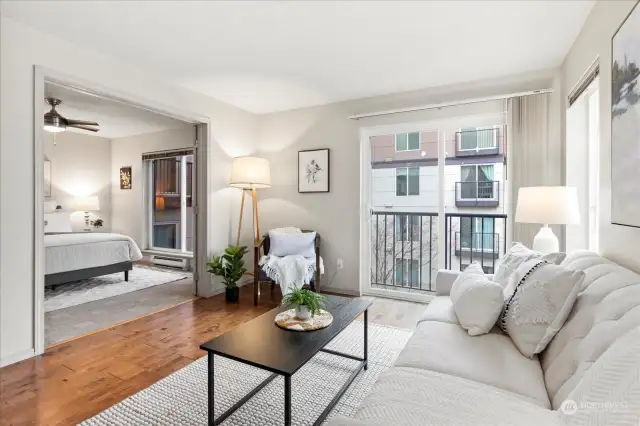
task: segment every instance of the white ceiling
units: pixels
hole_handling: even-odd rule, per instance
[[[60,99],[63,103],[55,108],[64,118],[94,121],[99,123],[100,132],[93,132],[80,129],[68,128],[69,131],[112,139],[129,136],[160,131],[183,126],[187,123],[172,118],[126,104],[106,99],[81,92],[65,87],[46,83],[44,95]],[[45,113],[51,108],[45,103]]]
[[[551,68],[560,65],[595,2],[575,0],[470,1],[305,1],[209,2],[203,1],[39,2],[27,1],[2,3],[2,13],[14,19],[154,72],[176,83],[255,113],[264,113],[375,95],[498,77]]]

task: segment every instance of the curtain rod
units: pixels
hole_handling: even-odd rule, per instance
[[[411,112],[455,106],[478,103],[490,101],[507,99],[515,97],[541,94],[548,93],[552,93],[553,89],[544,89],[500,95],[469,99],[460,101],[448,102],[412,107],[374,112],[370,113],[356,114],[349,117],[349,119],[356,120],[367,118],[390,115]]]

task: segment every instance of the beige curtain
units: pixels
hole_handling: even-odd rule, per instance
[[[509,219],[511,231],[511,241],[516,242],[521,242],[530,248],[534,237],[539,230],[541,225],[533,224],[522,224],[514,222],[518,191],[520,187],[547,185],[561,185],[561,161],[559,147],[560,141],[550,141],[549,116],[550,94],[546,93],[512,98],[508,100],[508,137],[510,142],[508,156],[508,179],[510,183],[510,212]],[[562,248],[564,245],[562,239],[563,234],[561,228],[553,226],[553,230],[560,240]]]

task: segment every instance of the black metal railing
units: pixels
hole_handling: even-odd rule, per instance
[[[463,270],[463,265],[467,265],[477,260],[484,268],[494,270],[497,259],[507,250],[505,246],[507,226],[507,214],[483,214],[445,213],[445,268]]]
[[[470,181],[466,182],[455,182],[455,202],[457,207],[495,207],[499,205],[500,183],[499,181]]]
[[[392,289],[396,288],[424,292],[434,291],[435,274],[438,268],[438,213],[390,212],[374,212],[372,218],[372,241],[371,282],[373,287]]]

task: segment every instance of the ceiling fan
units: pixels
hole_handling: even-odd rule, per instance
[[[44,114],[44,130],[55,133],[65,131],[67,127],[77,128],[94,132],[98,132],[100,130],[94,126],[99,126],[98,122],[68,119],[60,115],[56,110],[55,107],[63,102],[56,98],[50,97],[46,97],[45,100],[51,107],[50,111]]]

